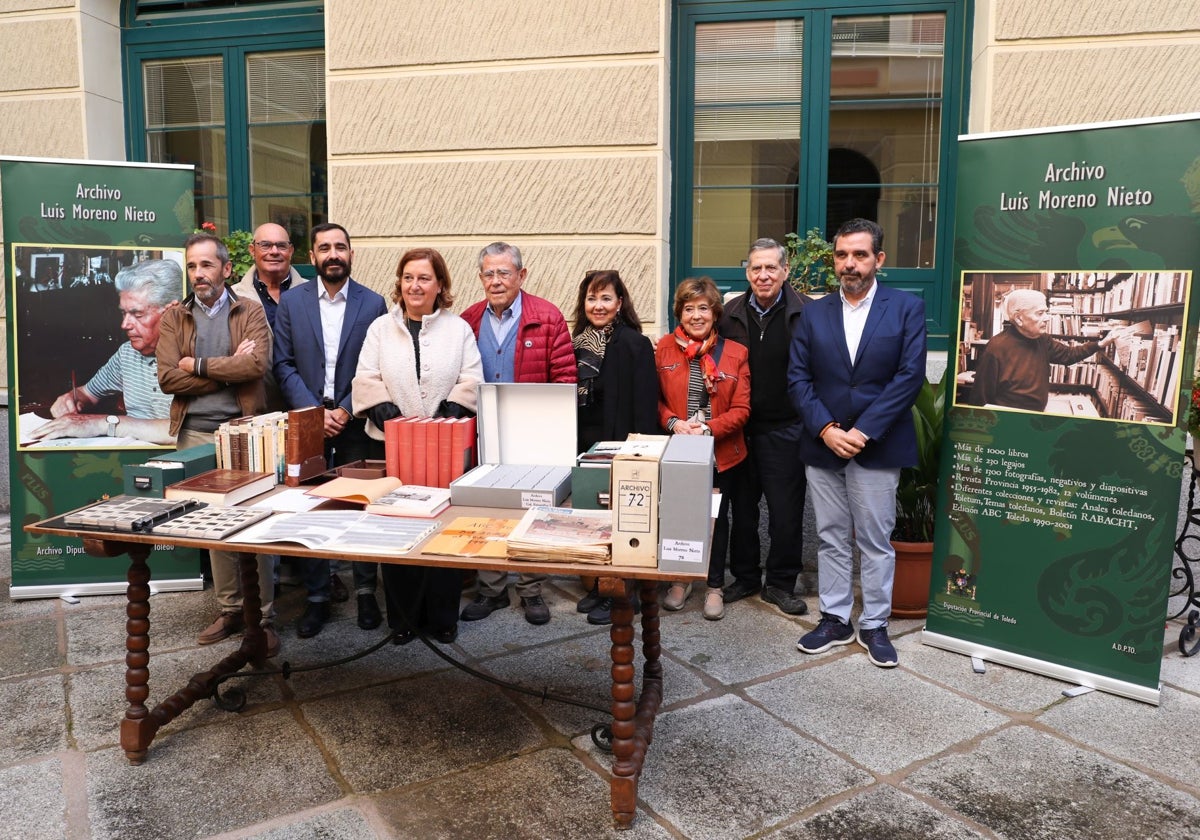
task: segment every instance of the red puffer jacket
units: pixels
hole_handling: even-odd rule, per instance
[[[543,382],[575,383],[577,376],[577,369],[572,341],[565,320],[557,307],[547,300],[521,291],[521,318],[516,339],[513,382]],[[463,312],[461,317],[470,325],[477,339],[487,303],[486,299],[473,305]]]

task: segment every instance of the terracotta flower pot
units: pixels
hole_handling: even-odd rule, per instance
[[[926,617],[930,591],[933,550],[933,542],[892,542],[896,557],[892,602],[892,616],[896,618],[921,618]]]

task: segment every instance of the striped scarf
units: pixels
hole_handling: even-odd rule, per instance
[[[678,325],[674,332],[675,340],[688,360],[698,359],[706,390],[711,395],[716,394],[716,386],[717,366],[710,353],[716,343],[718,336],[715,327],[702,342],[691,339],[684,330],[683,325]]]

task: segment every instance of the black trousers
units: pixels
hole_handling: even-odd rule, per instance
[[[730,570],[735,580],[756,586],[760,581],[761,542],[759,532],[759,499],[766,495],[770,549],[765,564],[766,585],[781,588],[790,593],[802,568],[803,546],[803,516],[806,487],[805,467],[799,456],[800,435],[804,433],[802,424],[798,422],[790,426],[746,436],[749,455],[743,464],[734,493]]]
[[[388,625],[393,630],[408,629],[405,616],[415,622],[414,630],[421,628],[434,632],[451,630],[457,626],[463,572],[459,569],[402,565],[383,563],[382,570]]]

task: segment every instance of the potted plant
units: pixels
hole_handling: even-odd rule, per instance
[[[1196,451],[1200,443],[1200,377],[1196,377],[1193,381],[1187,419],[1187,431],[1192,439],[1192,456],[1193,468],[1200,469],[1200,454]]]
[[[896,555],[892,615],[899,618],[920,618],[926,615],[930,588],[937,493],[945,409],[947,372],[939,383],[924,383],[911,410],[916,432],[918,456],[917,466],[902,468],[896,496],[896,521],[892,536],[892,542]]]
[[[786,235],[784,247],[789,266],[788,282],[797,293],[808,295],[819,295],[839,288],[834,268],[832,244],[824,239],[819,228],[813,226],[802,239],[797,233],[791,232]]]

